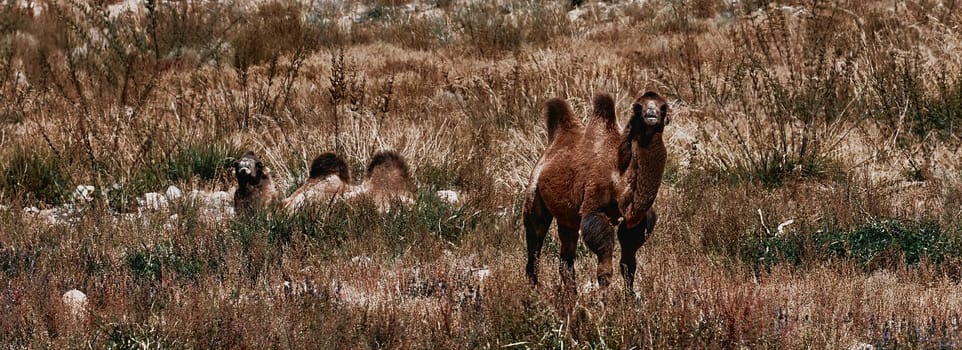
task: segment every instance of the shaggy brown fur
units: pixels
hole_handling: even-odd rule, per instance
[[[283,202],[285,209],[292,212],[306,203],[331,203],[342,194],[348,190],[351,177],[347,163],[340,157],[333,153],[328,152],[320,155],[313,160],[309,169],[309,177],[305,183],[287,198]]]
[[[574,290],[574,261],[579,233],[587,246],[598,258],[597,276],[599,285],[608,286],[612,273],[611,262],[614,244],[615,228],[622,248],[621,267],[627,291],[633,293],[633,279],[637,264],[635,254],[654,228],[656,215],[652,206],[659,188],[666,159],[666,151],[662,138],[663,128],[669,122],[667,102],[656,93],[647,91],[632,104],[632,114],[624,131],[618,130],[613,99],[604,93],[595,96],[592,116],[586,126],[576,119],[567,103],[558,98],[546,102],[549,145],[533,171],[527,192],[524,213],[528,258],[526,273],[532,283],[538,284],[538,265],[543,241],[552,220],[557,219],[561,248],[561,275],[565,285]]]
[[[248,151],[238,160],[233,163],[234,170],[237,181],[237,188],[234,195],[234,204],[235,212],[239,215],[250,215],[255,211],[263,208],[273,202],[276,196],[276,191],[270,175],[267,169],[264,165],[256,156],[253,152]]]
[[[382,212],[387,210],[394,204],[398,203],[409,205],[414,203],[415,186],[410,176],[408,167],[404,159],[395,151],[382,151],[375,154],[368,166],[365,178],[361,185],[356,187],[344,196],[349,200],[356,200],[363,196],[371,198]]]

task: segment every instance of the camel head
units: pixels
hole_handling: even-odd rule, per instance
[[[235,175],[239,185],[257,184],[264,178],[268,177],[268,170],[253,152],[247,151],[241,158],[234,162],[233,166]]]
[[[648,91],[636,99],[632,106],[632,114],[624,133],[623,138],[618,150],[618,171],[624,173],[627,169],[636,152],[649,146],[656,137],[660,140],[664,128],[670,121],[667,102],[657,93]]]
[[[633,127],[637,126],[641,127],[639,131],[648,131],[661,132],[665,126],[669,124],[670,118],[667,113],[668,111],[668,104],[660,95],[652,91],[648,91],[636,99],[632,106],[632,114],[630,124]]]

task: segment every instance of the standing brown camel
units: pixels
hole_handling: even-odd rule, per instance
[[[552,220],[557,219],[561,248],[560,271],[564,285],[575,291],[574,261],[579,234],[598,260],[597,275],[599,285],[605,287],[610,284],[612,269],[611,263],[614,246],[615,226],[622,251],[620,265],[627,292],[633,293],[633,281],[637,263],[635,255],[655,226],[656,215],[652,205],[659,189],[666,160],[666,150],[662,138],[663,129],[670,121],[667,102],[655,92],[646,92],[632,103],[632,114],[623,132],[617,125],[613,99],[607,94],[595,95],[593,115],[585,126],[575,117],[565,100],[555,98],[547,102],[548,147],[534,169],[526,194],[524,217],[528,257],[526,273],[532,283],[538,284],[538,265],[543,242]]]

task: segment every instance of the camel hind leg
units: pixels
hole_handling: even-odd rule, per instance
[[[582,219],[581,228],[581,232],[586,245],[598,258],[597,273],[598,283],[600,287],[607,287],[610,283],[612,272],[612,268],[611,263],[614,245],[614,229],[606,215],[599,213],[592,213],[587,215]]]
[[[536,286],[538,283],[538,267],[542,248],[544,240],[553,219],[538,191],[532,191],[526,202],[523,213],[523,218],[526,234],[527,256],[526,274],[530,282]]]

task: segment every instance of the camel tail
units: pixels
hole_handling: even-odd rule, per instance
[[[615,103],[612,97],[608,94],[604,93],[596,94],[593,101],[593,117],[601,119],[610,127],[614,127],[616,124]]]
[[[558,133],[559,130],[567,130],[575,127],[580,123],[574,117],[570,107],[566,101],[560,98],[552,98],[546,102],[547,111],[546,116],[549,142],[553,141]]]
[[[316,157],[312,162],[309,171],[309,178],[313,179],[318,178],[323,178],[332,175],[336,175],[344,182],[350,182],[351,178],[350,171],[346,162],[340,157],[333,153],[327,152]]]

